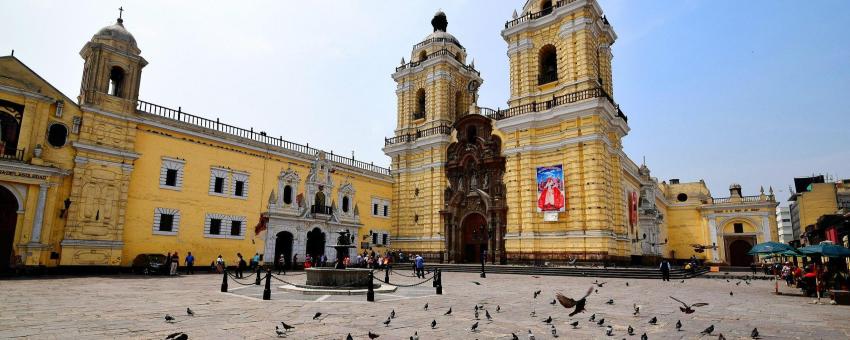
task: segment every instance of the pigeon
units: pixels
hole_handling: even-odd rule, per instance
[[[429,305],[427,302],[424,306],[424,310],[427,311],[429,306]]]
[[[470,331],[472,332],[476,332],[479,324],[480,323],[476,322],[471,326]]]
[[[626,286],[629,287],[629,282],[626,282]]]
[[[556,298],[560,303],[560,304],[566,308],[570,308],[575,307],[574,311],[569,314],[570,317],[585,311],[586,299],[590,294],[593,289],[592,286],[584,296],[577,300],[574,300],[565,296],[560,293],[556,293]]]
[[[680,283],[685,283],[685,280],[681,280]]]
[[[677,320],[677,324],[676,322],[675,327],[677,331],[681,331],[682,324],[680,320]]]
[[[595,320],[596,317],[595,312],[594,315],[593,313],[589,319],[590,322],[591,320],[591,322]]]
[[[641,336],[641,340],[648,340],[648,337],[646,333],[643,333]]]
[[[650,319],[649,324],[656,325],[657,323],[657,319],[658,318],[654,317]]]
[[[396,315],[395,311],[393,310],[395,309],[391,310],[390,317],[390,318],[394,319]]]
[[[728,279],[726,279],[726,282],[728,283],[732,282]]]
[[[745,281],[745,284],[749,285],[752,283],[749,281]]]
[[[485,310],[485,317],[486,317],[488,321],[492,320],[492,316],[490,315],[489,311]]]
[[[518,336],[514,333],[511,333],[512,337],[512,340],[519,340]]]
[[[598,294],[598,289],[596,289],[595,292],[595,294]]]
[[[575,265],[577,261],[577,257],[575,258],[573,258],[569,260],[569,265],[571,265],[575,266]]]
[[[731,296],[733,296],[733,292],[731,290],[729,294]]]
[[[481,285],[481,283],[476,281],[472,281],[470,282],[476,285]]]
[[[431,324],[431,328],[434,329],[436,327],[437,323],[435,319],[433,320],[432,320]]]
[[[551,325],[551,333],[554,338],[558,338],[559,337],[556,329],[554,325]]]
[[[353,340],[353,336],[352,338],[351,333],[348,333],[347,338],[346,336],[346,340]]]
[[[670,296],[670,298],[682,304],[685,307],[679,307],[680,310],[686,314],[691,314],[695,312],[695,310],[691,307],[697,307],[706,306],[709,304],[707,303],[695,303],[691,305],[689,305],[682,301],[674,297]]]
[[[534,292],[534,296],[535,300],[537,298],[540,293],[541,295],[541,290],[538,290]]]
[[[476,320],[479,319],[479,312],[477,308],[476,308],[474,312],[474,316]]]
[[[534,335],[531,330],[528,330],[528,340],[536,340],[535,336]]]
[[[391,318],[389,317],[382,323],[386,326],[384,327],[388,327],[391,321]]]
[[[721,333],[720,333],[718,337],[718,340],[726,340],[725,336]]]
[[[478,311],[479,307],[477,304],[474,306],[474,310],[477,311]]]
[[[755,339],[759,338],[759,333],[757,329],[758,328],[754,328],[751,332],[751,338]]]
[[[166,337],[166,340],[188,340],[188,335],[184,333],[180,332],[176,332],[171,334]]]
[[[576,329],[579,323],[578,321],[575,321],[569,324],[574,328],[572,329]]]
[[[415,331],[414,335],[410,337],[410,340],[419,340],[418,331]]]
[[[296,327],[286,324],[285,322],[281,322],[283,328],[287,331],[291,329],[293,329]]]
[[[607,283],[608,282],[600,282],[596,281],[598,282],[594,282],[595,285],[600,288],[603,288],[603,285]]]
[[[286,336],[285,335],[286,331],[284,330],[280,330],[279,326],[275,326],[275,331],[278,337]]]
[[[168,314],[166,314],[164,318],[166,322],[174,322],[175,320],[175,318]]]
[[[633,316],[635,316],[639,315],[640,311],[640,307],[635,304],[633,304],[633,310],[634,308]]]
[[[736,282],[736,285],[740,285],[741,281],[737,281],[739,282]]]
[[[499,304],[498,306],[497,304],[496,312],[499,313],[501,309]]]
[[[632,326],[630,325],[629,325],[627,330],[627,334],[630,336],[633,336],[634,334],[634,330]]]
[[[368,333],[368,337],[371,339],[375,339],[379,337],[380,335],[373,333],[370,331]]]
[[[607,326],[606,331],[606,335],[608,336],[612,336],[613,330],[612,326],[608,325],[610,326]]]
[[[550,303],[551,305],[555,305],[557,300],[555,299],[553,299]]]
[[[187,315],[192,316],[196,315],[195,314],[191,309],[187,307],[186,311],[187,313]]]
[[[602,326],[604,325],[605,321],[604,317],[603,319],[602,317],[597,323],[597,325],[601,327]]]
[[[543,320],[544,323],[551,324],[551,323],[553,320],[551,316],[550,315],[547,319]]]
[[[614,300],[612,299],[608,299],[610,300],[606,301],[606,304],[611,305],[615,304],[614,303]]]
[[[321,318],[322,313],[320,312],[318,312],[314,314],[313,319],[313,320],[317,320],[320,316]]]
[[[448,311],[443,314],[445,315],[451,315],[452,311],[452,310],[451,306]]]
[[[539,276],[533,275],[532,274],[532,278],[539,278]]]
[[[709,327],[704,330],[699,334],[704,335],[711,335],[712,332],[713,334],[714,329],[714,325],[710,325]]]

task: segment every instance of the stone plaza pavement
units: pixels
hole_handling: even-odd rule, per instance
[[[221,275],[195,275],[174,277],[112,276],[76,277],[46,277],[0,281],[0,338],[65,339],[103,339],[126,338],[164,339],[168,334],[179,331],[187,333],[190,339],[255,339],[276,338],[274,328],[281,320],[296,327],[286,337],[290,339],[343,339],[350,332],[355,339],[367,339],[368,330],[381,335],[379,339],[407,339],[417,330],[421,339],[510,339],[512,332],[527,340],[527,330],[532,330],[538,339],[551,339],[550,327],[542,321],[550,315],[562,339],[638,339],[645,331],[650,339],[715,339],[720,332],[728,339],[748,338],[753,327],[758,327],[763,339],[850,339],[850,306],[812,305],[812,299],[789,295],[773,296],[773,282],[763,281],[737,285],[722,279],[689,279],[685,283],[650,280],[600,279],[607,284],[587,299],[587,312],[570,319],[567,309],[551,303],[557,290],[571,297],[579,297],[592,285],[593,277],[543,277],[489,274],[484,280],[473,273],[447,273],[443,275],[444,295],[436,295],[430,283],[379,296],[374,303],[365,302],[365,296],[308,296],[280,291],[274,283],[271,301],[261,301],[262,287],[240,285],[231,281],[229,293],[220,293]],[[678,310],[678,305],[669,294],[690,303],[707,302],[708,306],[696,308],[696,313],[686,315]],[[475,303],[485,306],[494,319],[489,323],[481,312],[477,333],[471,331]],[[605,328],[587,321],[593,313],[613,328],[613,336],[605,336]],[[714,336],[700,336],[699,332],[711,324],[715,325]],[[391,282],[414,283],[415,279],[393,275]],[[394,308],[396,317],[387,328],[382,323]],[[283,277],[294,283],[304,282],[303,274]],[[177,318],[175,323],[165,323],[166,312]],[[633,316],[633,302],[641,307],[639,316]],[[628,336],[625,331],[630,324],[635,330],[636,336]],[[797,291],[781,284],[781,291],[791,294]],[[673,326],[680,319],[684,329],[677,332]],[[658,317],[658,325],[647,324],[651,317]],[[579,320],[579,329],[573,329],[568,323]],[[531,298],[535,289],[543,292],[537,299]],[[186,307],[192,308],[197,316],[186,315]],[[324,313],[318,320],[311,319],[316,312]],[[439,322],[434,330],[429,326],[432,320]],[[454,311],[450,316],[443,315],[450,307]],[[606,304],[609,298],[615,300],[613,305]]]

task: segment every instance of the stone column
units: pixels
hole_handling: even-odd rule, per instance
[[[762,216],[763,232],[762,230],[763,236],[763,240],[760,242],[765,242],[772,241],[772,234],[770,228],[770,221],[768,216]]]
[[[44,216],[45,205],[46,201],[47,192],[48,191],[50,184],[46,182],[41,184],[40,185],[39,194],[37,200],[37,204],[33,224],[31,238],[30,243],[40,243],[41,234]]]
[[[714,216],[709,216],[709,228],[710,238],[713,245],[717,245],[718,241],[718,235],[717,231],[716,220]],[[717,263],[719,260],[718,253],[718,249],[711,249],[713,262]]]

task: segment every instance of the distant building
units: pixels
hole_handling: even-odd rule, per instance
[[[850,179],[833,182],[825,183],[823,176],[804,178],[795,178],[795,187],[797,191],[789,199],[790,203],[789,210],[795,239],[799,239],[802,245],[810,245],[825,240],[830,240],[840,244],[840,234],[841,228],[835,229],[825,234],[825,230],[842,223],[832,223],[841,219],[837,217],[845,215],[850,211]]]
[[[776,218],[779,238],[780,242],[787,244],[795,239],[794,232],[791,220],[791,216],[790,207],[778,206],[776,209]]]

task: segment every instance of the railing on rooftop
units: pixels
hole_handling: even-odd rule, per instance
[[[413,46],[414,50],[431,43],[446,43],[444,42],[452,43],[456,45],[460,48],[465,50],[465,49],[459,42],[459,41],[454,38],[436,37],[434,38],[426,39],[419,43]]]
[[[761,196],[759,195],[754,195],[750,196],[745,196],[741,197],[741,201],[739,202],[747,203],[760,202],[761,200]],[[731,203],[732,201],[732,197],[723,197],[719,198],[712,198],[712,200],[714,204],[718,204]]]
[[[182,112],[182,108],[174,109],[151,103],[139,100],[137,102],[137,110],[143,112],[203,128],[213,130],[262,143],[281,148],[285,150],[300,153],[313,157],[323,150],[318,149],[285,140],[281,137],[268,136],[265,132],[255,132],[252,128],[246,129],[223,123],[218,119],[213,120]],[[373,164],[330,153],[325,153],[327,159],[333,162],[363,170],[378,173],[384,175],[390,175],[390,170]]]
[[[552,7],[545,8],[540,11],[536,12],[530,12],[513,20],[507,21],[505,25],[505,29],[507,29],[522,23],[540,18],[550,14],[557,8],[561,7],[576,1],[577,0],[561,0],[554,3]]]
[[[475,73],[480,76],[480,72],[470,65],[466,65],[447,49],[442,49],[426,55],[424,59],[419,60],[410,62],[399,66],[395,69],[397,73],[398,72],[408,68],[413,68],[417,66],[430,59],[443,56],[450,56],[456,60],[461,63],[462,67],[467,70]]]
[[[596,98],[604,98],[610,102],[617,110],[617,116],[627,122],[627,117],[614,102],[610,96],[601,88],[593,88],[591,89],[574,92],[555,97],[550,100],[542,102],[536,102],[520,105],[505,109],[499,109],[481,108],[480,114],[495,120],[500,120],[529,113],[544,111],[559,106],[584,100]]]
[[[432,127],[432,128],[417,130],[415,133],[405,134],[389,138],[385,138],[385,146],[388,146],[396,144],[412,142],[420,138],[436,135],[447,135],[451,134],[451,126],[443,125]]]
[[[0,159],[6,160],[19,161],[23,161],[24,157],[24,149],[11,149],[7,151],[2,149],[0,149]]]

